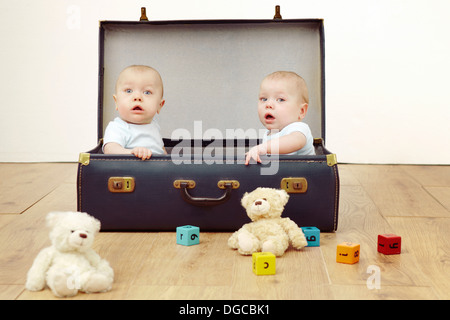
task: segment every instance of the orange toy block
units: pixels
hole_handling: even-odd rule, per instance
[[[360,244],[353,243],[349,242],[340,243],[337,247],[336,262],[349,264],[353,264],[359,262],[360,250]]]

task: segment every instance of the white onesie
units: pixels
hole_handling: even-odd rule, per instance
[[[103,142],[103,148],[107,143],[112,142],[118,143],[118,144],[127,149],[132,149],[136,147],[144,147],[150,149],[153,154],[164,154],[164,144],[160,132],[160,127],[158,121],[154,118],[150,124],[144,124],[140,125],[132,124],[126,122],[117,116],[114,120],[109,123],[105,131]]]
[[[270,131],[266,132],[263,137],[263,143],[274,138],[279,138],[281,137],[297,131],[305,135],[306,139],[306,143],[303,148],[294,152],[288,154],[291,155],[315,155],[315,152],[313,144],[313,137],[311,131],[309,127],[306,123],[300,122],[294,122],[284,127],[280,132],[269,135]]]

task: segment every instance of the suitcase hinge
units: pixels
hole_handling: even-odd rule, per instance
[[[326,155],[327,161],[327,165],[331,167],[337,164],[338,163],[337,160],[336,154],[328,154]]]
[[[280,11],[280,7],[281,6],[277,5],[275,7],[275,14],[273,18],[273,20],[282,20],[282,17]]]
[[[90,154],[88,153],[80,153],[79,157],[79,161],[78,162],[83,165],[85,166],[89,165],[90,161]]]
[[[149,21],[146,15],[146,7],[141,7],[141,12],[140,21]]]

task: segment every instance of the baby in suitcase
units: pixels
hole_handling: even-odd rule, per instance
[[[105,154],[133,154],[137,157],[143,160],[148,159],[154,154],[164,154],[166,153],[160,132],[160,128],[158,123],[154,116],[159,113],[165,102],[163,98],[163,84],[160,74],[154,69],[148,66],[140,65],[133,65],[126,68],[120,73],[116,84],[115,93],[113,96],[119,116],[109,123],[105,131],[103,146],[103,150]]]
[[[268,129],[263,138],[262,143],[251,148],[247,154],[245,164],[248,165],[251,159],[261,163],[260,155],[271,154],[310,155],[315,155],[312,133],[307,123],[301,122],[306,115],[309,103],[307,86],[303,78],[293,72],[283,71],[277,71],[265,77],[262,82],[260,88],[258,104],[258,112],[259,118],[263,125]]]

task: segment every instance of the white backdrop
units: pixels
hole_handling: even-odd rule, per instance
[[[79,152],[86,151],[96,145],[97,135],[98,36],[98,20],[138,20],[141,6],[147,7],[147,15],[151,20],[212,19],[272,19],[276,3],[281,5],[281,13],[284,19],[310,18],[323,18],[325,23],[326,123],[326,146],[336,153],[340,162],[361,163],[444,164],[450,164],[450,93],[448,76],[450,72],[450,22],[447,18],[450,7],[449,0],[316,0],[312,1],[282,0],[276,1],[254,0],[155,0],[151,1],[87,0],[17,0],[0,2],[0,38],[2,42],[0,53],[0,162],[77,161]],[[272,50],[271,43],[261,43],[261,50]]]

